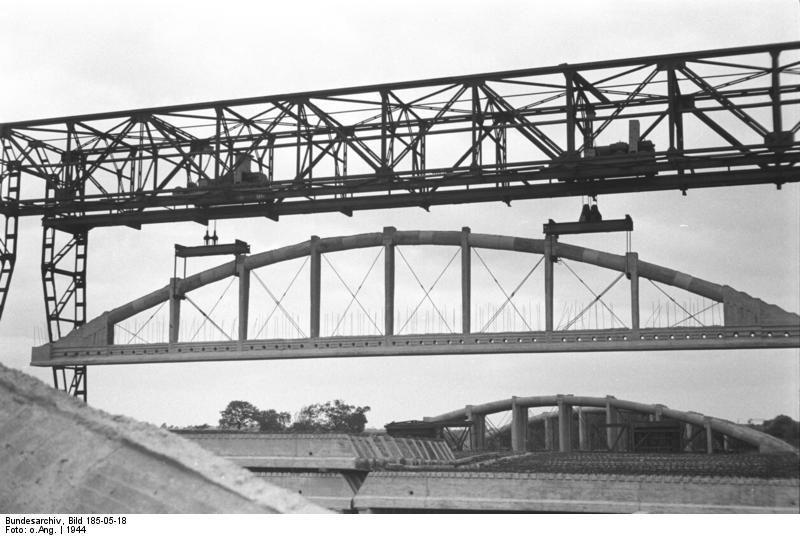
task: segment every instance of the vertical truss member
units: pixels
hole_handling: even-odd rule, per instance
[[[45,223],[43,230],[41,269],[49,341],[58,340],[64,334],[86,323],[86,267],[88,243],[88,229],[70,231],[60,230]],[[61,169],[60,178],[53,177],[46,185],[46,199],[57,201],[66,197],[84,198],[85,183],[74,179],[85,175],[85,158],[71,158],[79,151],[70,151],[71,135],[68,139],[65,164]],[[87,377],[85,365],[53,367],[54,387],[87,401]]]

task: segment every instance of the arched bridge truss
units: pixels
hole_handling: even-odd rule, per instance
[[[723,285],[715,284],[680,272],[640,260],[635,252],[618,255],[563,243],[552,237],[537,239],[472,233],[467,227],[459,231],[400,231],[390,227],[380,232],[328,238],[313,237],[308,241],[262,253],[238,256],[235,260],[184,278],[174,278],[165,287],[103,314],[55,342],[33,349],[32,365],[55,367],[84,367],[88,365],[175,362],[375,356],[571,352],[598,351],[675,350],[800,347],[800,316]],[[460,247],[461,269],[461,330],[442,333],[400,334],[395,325],[395,252],[401,247],[425,245]],[[472,296],[472,251],[497,250],[531,254],[533,269],[544,266],[544,329],[494,333],[485,331],[489,324],[475,329],[471,326]],[[320,327],[322,287],[320,274],[326,254],[366,248],[384,248],[384,322],[378,335],[321,336]],[[554,265],[567,261],[589,264],[617,272],[616,282],[628,277],[630,289],[630,317],[621,323],[625,326],[608,329],[576,329],[574,320],[556,326],[554,307]],[[304,258],[309,264],[309,325],[295,326],[302,337],[291,339],[254,339],[248,331],[251,275],[258,268]],[[230,278],[238,278],[238,337],[208,342],[180,341],[181,309],[191,291]],[[642,327],[639,316],[639,285],[643,278],[657,285],[675,287],[723,305],[723,325],[684,327],[677,325],[660,328]],[[169,308],[169,342],[145,344],[114,344],[115,324],[167,303]],[[513,292],[504,291],[504,306],[513,306]],[[593,293],[595,302],[602,300],[603,293]],[[358,291],[349,290],[354,300]]]
[[[661,434],[673,427],[660,428],[657,423],[671,422],[682,427],[678,434],[676,447],[680,450],[714,452],[729,450],[729,440],[734,439],[764,452],[783,452],[798,453],[796,448],[779,439],[749,427],[695,412],[672,409],[662,404],[650,404],[618,399],[612,396],[600,397],[570,395],[559,395],[516,397],[466,407],[433,417],[425,417],[424,422],[429,426],[439,424],[444,428],[467,427],[470,450],[483,450],[487,448],[487,433],[490,427],[489,416],[507,412],[511,414],[510,429],[512,450],[519,452],[530,450],[529,423],[538,420],[544,420],[544,449],[564,452],[593,450],[590,435],[594,427],[604,436],[604,450],[621,451],[640,448],[649,426],[641,421],[644,416],[651,423],[650,428]],[[528,411],[533,408],[558,408],[553,411],[530,416]],[[602,413],[598,426],[589,422],[599,420],[588,415]]]

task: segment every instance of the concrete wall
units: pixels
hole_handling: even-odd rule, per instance
[[[192,440],[212,452],[245,467],[267,469],[288,469],[292,468],[313,469],[355,470],[366,471],[391,464],[404,465],[431,465],[448,463],[454,459],[452,452],[443,440],[393,438],[381,435],[315,434],[214,433],[182,433],[181,436]]]
[[[798,502],[799,483],[796,479],[768,481],[752,478],[650,476],[491,473],[464,473],[450,472],[428,473],[376,472],[369,474],[354,501],[357,510],[413,509],[575,512],[605,512],[628,513],[636,512],[675,513],[800,513]]]

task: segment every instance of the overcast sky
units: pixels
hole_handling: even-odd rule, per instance
[[[72,2],[3,2],[0,6],[0,122],[551,65],[797,40],[800,36],[800,6],[796,0],[723,1],[507,2],[433,1],[333,2],[169,2]],[[214,424],[228,400],[245,399],[260,407],[295,412],[303,405],[339,398],[353,404],[370,405],[369,426],[441,413],[465,405],[518,395],[573,393],[655,402],[739,421],[800,413],[800,357],[797,350],[763,351],[386,358],[93,367],[89,369],[89,400],[96,407],[159,424]],[[636,225],[632,245],[642,259],[736,288],[794,312],[800,311],[800,188],[789,184],[779,191],[770,186],[695,191],[606,196],[598,200],[605,217],[632,216]],[[305,240],[311,235],[329,236],[376,231],[389,224],[401,229],[457,229],[469,225],[473,231],[540,238],[542,222],[575,220],[580,212],[580,198],[461,206],[362,212],[350,218],[340,215],[283,218],[279,223],[260,219],[218,222],[221,241],[247,240],[255,253]],[[195,223],[95,230],[90,233],[88,281],[89,318],[164,285],[172,273],[173,243],[198,244],[205,230]],[[28,367],[34,335],[45,327],[39,268],[41,223],[32,217],[21,224],[19,260],[0,330],[0,361],[50,382],[50,370]],[[624,254],[623,237],[568,241]],[[429,282],[447,261],[447,254],[416,259]],[[507,288],[512,288],[527,271],[497,257]],[[348,278],[356,282],[374,253],[359,259],[341,258],[342,264],[362,266]],[[494,285],[487,279],[482,288],[489,297]]]

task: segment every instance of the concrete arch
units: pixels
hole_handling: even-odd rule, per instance
[[[600,397],[568,395],[558,395],[515,397],[476,405],[472,405],[433,417],[424,417],[425,421],[432,423],[450,423],[461,420],[472,422],[471,427],[473,446],[480,449],[485,438],[485,419],[487,415],[511,410],[512,421],[511,425],[512,447],[514,451],[524,451],[529,408],[558,406],[558,412],[544,417],[558,419],[559,449],[564,452],[572,450],[572,415],[575,408],[595,408],[605,412],[607,427],[619,426],[619,412],[623,411],[643,415],[652,416],[654,420],[669,419],[704,431],[707,452],[713,452],[712,433],[717,433],[729,438],[733,438],[758,448],[759,452],[788,452],[798,454],[798,449],[781,440],[752,428],[723,419],[708,416],[698,413],[673,409],[661,404],[650,404],[618,399],[612,396]],[[608,447],[612,449],[612,429],[608,428]]]

